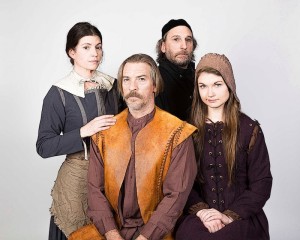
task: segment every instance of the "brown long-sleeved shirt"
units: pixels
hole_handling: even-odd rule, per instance
[[[176,147],[172,153],[171,162],[167,175],[163,184],[163,191],[164,197],[152,215],[149,221],[145,224],[142,219],[138,205],[136,189],[135,164],[135,140],[140,130],[148,124],[154,117],[155,111],[141,118],[135,120],[129,112],[127,121],[132,133],[131,143],[132,153],[121,190],[119,202],[119,212],[122,226],[119,230],[114,219],[111,206],[105,196],[104,187],[104,170],[103,161],[95,144],[91,143],[90,164],[88,174],[88,214],[92,219],[99,231],[103,235],[107,232],[117,228],[125,239],[131,239],[134,234],[138,231],[144,236],[149,239],[160,239],[172,230],[178,217],[178,211],[180,212],[184,206],[196,175],[196,163],[194,153],[194,149],[191,136]]]

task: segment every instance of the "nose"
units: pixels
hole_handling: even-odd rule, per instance
[[[181,43],[181,47],[182,49],[186,49],[187,48],[187,44],[185,40],[182,40]]]
[[[95,48],[91,48],[91,52],[92,56],[97,56],[98,54],[97,49]]]
[[[209,87],[208,90],[208,95],[209,97],[213,97],[215,95],[214,91],[212,87]]]
[[[137,90],[137,85],[135,80],[131,80],[129,84],[129,89],[130,91]]]

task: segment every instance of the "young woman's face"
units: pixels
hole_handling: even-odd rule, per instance
[[[202,72],[198,78],[198,87],[200,96],[202,101],[207,105],[209,109],[223,109],[226,102],[229,98],[230,94],[227,86],[224,81],[222,77],[214,74],[212,73]]]
[[[77,73],[85,75],[85,72],[88,72],[96,70],[99,65],[103,55],[101,39],[97,36],[85,36],[80,39],[75,49],[71,49],[69,52],[70,57],[74,60],[74,68]]]

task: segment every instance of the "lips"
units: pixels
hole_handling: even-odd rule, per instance
[[[180,57],[188,57],[188,54],[178,54],[175,56]]]

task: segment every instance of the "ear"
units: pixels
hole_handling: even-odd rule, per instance
[[[162,42],[161,49],[161,50],[164,54],[166,51],[165,42]]]
[[[155,87],[153,89],[153,93],[156,93],[157,89],[155,84],[153,87]]]
[[[74,49],[70,49],[68,52],[69,56],[72,58],[74,58],[75,54],[75,53]]]

